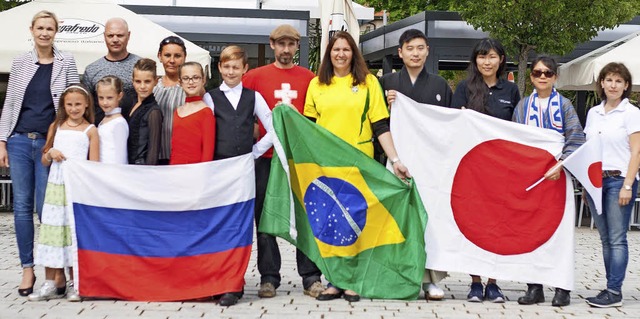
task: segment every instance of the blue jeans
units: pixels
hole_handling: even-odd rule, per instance
[[[20,260],[23,268],[33,267],[34,263],[33,255],[34,241],[34,227],[33,214],[35,201],[35,209],[40,219],[42,210],[47,182],[49,169],[41,164],[42,149],[45,143],[45,138],[40,138],[32,139],[28,138],[26,134],[15,133],[7,139],[7,150],[9,159],[10,171],[13,189],[14,221]]]
[[[603,256],[605,266],[607,283],[607,289],[620,294],[628,262],[628,251],[627,232],[629,227],[631,211],[634,203],[637,192],[638,182],[634,181],[631,192],[632,197],[628,205],[622,206],[618,205],[619,194],[624,182],[624,177],[620,176],[603,178],[602,197],[602,205],[603,211],[601,215],[597,215],[592,198],[588,198],[591,211],[602,242]]]

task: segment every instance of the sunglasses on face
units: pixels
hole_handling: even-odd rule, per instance
[[[550,70],[544,70],[544,71],[536,69],[531,71],[531,75],[536,78],[538,78],[542,76],[544,74],[546,78],[550,78],[554,76],[556,74],[554,71]]]

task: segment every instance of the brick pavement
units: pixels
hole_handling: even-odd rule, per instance
[[[95,300],[72,303],[62,300],[43,302],[29,302],[16,292],[20,279],[20,271],[11,213],[0,213],[0,319],[27,318],[115,318],[181,319],[194,318],[256,318],[275,319],[302,318],[311,319],[356,318],[368,319],[407,318],[574,318],[640,318],[640,231],[634,230],[629,233],[630,248],[630,263],[623,291],[625,304],[622,308],[594,309],[585,304],[584,298],[594,295],[605,286],[604,273],[597,231],[584,227],[576,230],[576,289],[572,294],[572,305],[562,308],[550,307],[553,290],[545,286],[546,304],[520,307],[515,300],[524,293],[526,285],[522,283],[503,281],[499,283],[509,301],[503,304],[480,303],[474,304],[465,301],[470,278],[463,274],[453,274],[442,282],[446,295],[446,301],[427,302],[422,299],[414,301],[376,300],[365,299],[357,303],[350,304],[343,300],[320,302],[302,294],[301,281],[295,269],[295,249],[283,240],[281,246],[283,258],[283,281],[276,297],[271,299],[259,299],[257,295],[259,275],[255,266],[255,246],[246,279],[245,295],[238,305],[228,308],[222,307],[212,302],[136,302],[105,300]],[[41,267],[36,269],[40,284],[44,275]]]

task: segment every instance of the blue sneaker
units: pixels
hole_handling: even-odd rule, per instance
[[[499,287],[496,283],[488,283],[485,288],[485,299],[491,302],[496,303],[503,303],[506,301],[505,300],[504,296]]]
[[[617,307],[622,306],[623,302],[622,301],[622,293],[616,294],[613,293],[607,289],[605,289],[599,293],[596,297],[592,297],[586,298],[586,303],[593,307],[604,308],[613,307]]]
[[[467,300],[470,302],[482,302],[484,298],[483,293],[483,287],[482,283],[476,282],[472,282],[470,292],[468,293]]]

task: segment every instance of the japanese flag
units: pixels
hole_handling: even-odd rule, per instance
[[[568,175],[563,172],[561,178],[555,181],[544,181],[530,191],[524,190],[556,163],[555,155],[560,154],[564,143],[563,136],[552,130],[523,125],[498,119],[470,110],[459,110],[417,103],[399,93],[391,111],[391,133],[400,158],[413,176],[429,217],[425,237],[427,257],[426,269],[458,272],[524,282],[541,283],[573,291],[574,277],[573,239],[575,211],[572,184]]]
[[[591,197],[595,205],[598,214],[602,214],[602,147],[600,138],[596,137],[589,140],[566,158],[563,162],[563,166],[569,170],[582,185]]]

